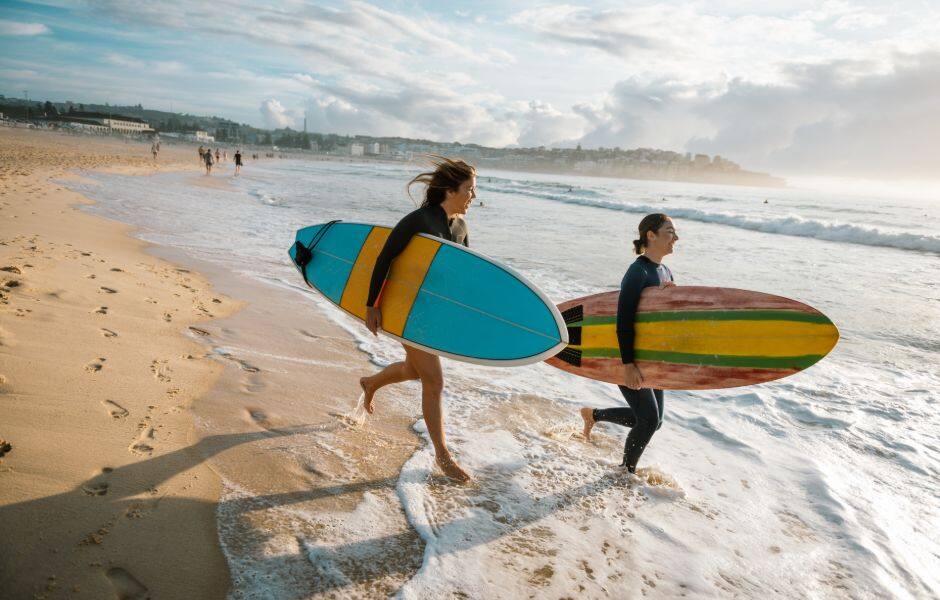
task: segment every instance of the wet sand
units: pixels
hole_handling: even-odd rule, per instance
[[[203,347],[180,333],[187,328],[235,311],[240,304],[213,291],[202,276],[146,253],[147,245],[130,237],[128,226],[90,215],[79,208],[88,201],[57,183],[79,169],[101,169],[139,175],[167,169],[199,169],[189,148],[165,146],[155,164],[145,143],[1,128],[0,139],[0,436],[12,447],[0,460],[0,588],[8,598],[224,597],[229,587],[228,568],[217,541],[215,507],[220,481],[198,452],[191,412],[194,401],[210,390],[223,368],[214,362],[194,360]]]
[[[59,183],[88,169],[145,175],[161,170],[191,170],[195,196],[200,186],[229,190],[227,163],[207,178],[189,146],[165,146],[155,165],[148,144],[0,128],[0,414],[0,440],[11,447],[0,460],[0,537],[7,546],[0,555],[0,588],[14,597],[61,598],[222,598],[232,589],[262,591],[265,584],[238,580],[245,562],[269,553],[275,572],[295,561],[302,570],[316,569],[304,552],[258,552],[258,547],[289,548],[299,542],[258,536],[281,505],[317,516],[317,531],[303,531],[304,538],[328,541],[339,534],[330,522],[357,508],[367,495],[385,504],[381,534],[389,543],[346,571],[357,580],[343,585],[343,594],[391,594],[421,566],[424,546],[394,498],[398,472],[420,443],[411,426],[421,413],[415,386],[398,386],[377,396],[378,416],[364,425],[356,407],[359,377],[376,370],[355,347],[352,338],[310,301],[292,292],[272,295],[265,285],[134,238],[130,227],[80,210],[89,201]],[[296,598],[337,589],[327,579],[313,575],[306,590],[291,589]]]

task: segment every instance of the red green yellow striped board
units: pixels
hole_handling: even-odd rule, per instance
[[[825,315],[810,306],[787,298],[757,292],[727,288],[692,286],[676,286],[667,288],[647,288],[641,296],[635,320],[634,359],[644,378],[644,387],[659,389],[719,389],[760,383],[791,375],[812,366],[832,350],[839,338],[838,329]],[[561,353],[546,361],[553,366],[584,377],[619,384],[623,383],[623,368],[616,332],[616,315],[619,292],[614,291],[576,299],[559,305],[568,327],[570,343]]]

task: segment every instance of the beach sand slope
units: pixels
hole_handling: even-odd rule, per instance
[[[0,461],[0,589],[4,598],[222,598],[229,588],[228,567],[218,544],[215,510],[220,484],[196,446],[190,405],[212,387],[223,366],[204,357],[205,348],[180,333],[192,325],[236,311],[239,303],[215,293],[201,276],[144,253],[145,244],[128,236],[128,227],[79,210],[87,200],[56,183],[77,169],[107,169],[140,175],[163,169],[199,169],[189,148],[165,147],[155,164],[146,143],[0,128],[0,437],[9,448]]]

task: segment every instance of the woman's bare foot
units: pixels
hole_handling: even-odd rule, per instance
[[[460,482],[468,482],[471,478],[469,474],[461,467],[457,464],[449,454],[438,454],[436,458],[437,465],[441,468],[445,475]]]
[[[363,391],[364,397],[364,407],[368,414],[372,414],[374,409],[373,404],[373,397],[375,390],[369,383],[369,377],[363,377],[358,381]]]
[[[593,415],[593,409],[588,407],[582,407],[580,410],[580,414],[583,420],[583,436],[586,440],[590,440],[591,431],[595,423]]]

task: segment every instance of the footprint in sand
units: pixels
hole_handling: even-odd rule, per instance
[[[126,408],[111,400],[105,400],[101,402],[109,411],[110,414],[113,418],[118,419],[128,416],[129,412]]]
[[[148,426],[142,432],[138,439],[129,446],[129,450],[135,454],[150,455],[154,449],[153,443],[155,439],[155,432],[153,428]]]
[[[2,285],[8,289],[12,289],[20,286],[21,284],[18,280],[12,279],[11,279],[4,282]]]
[[[106,306],[99,306],[94,312],[97,314],[108,314],[108,307]]]
[[[102,496],[107,494],[109,486],[109,484],[104,482],[100,482],[98,483],[83,485],[82,489],[85,494],[92,496]]]
[[[101,334],[105,337],[111,338],[112,337],[117,337],[118,335],[117,333],[109,329],[105,328],[101,328],[100,330]]]
[[[172,370],[168,365],[168,360],[153,360],[150,369],[155,378],[162,382],[170,382],[171,380],[169,375]]]
[[[11,451],[13,447],[11,443],[1,438],[0,439],[0,458]]]
[[[110,267],[110,271],[115,272],[123,272],[123,269],[115,267],[111,268]]]
[[[103,357],[100,357],[95,360],[85,365],[85,370],[91,372],[97,372],[103,369],[103,364],[107,359]]]
[[[126,570],[120,567],[111,567],[106,574],[117,596],[118,600],[144,600],[150,597],[148,588]]]
[[[18,267],[14,266],[6,266],[1,268],[0,267],[0,271],[2,271],[17,274],[21,274],[21,270]]]
[[[272,425],[268,416],[264,411],[258,408],[252,408],[246,407],[246,411],[249,417],[254,423],[263,428],[268,430],[272,428]]]
[[[163,316],[163,320],[167,322],[171,322],[172,320],[172,316],[169,312],[165,312]]]
[[[118,292],[118,291],[112,288],[104,286],[101,286],[100,289],[106,293],[113,294]]]

